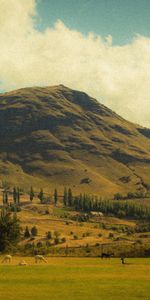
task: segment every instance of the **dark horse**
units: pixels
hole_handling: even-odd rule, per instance
[[[114,256],[114,253],[104,253],[104,251],[101,255],[102,260],[104,258],[110,258]]]

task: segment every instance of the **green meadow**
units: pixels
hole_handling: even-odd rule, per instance
[[[20,258],[13,258],[12,265],[0,265],[0,299],[3,300],[60,300],[99,300],[115,300],[119,299],[121,300],[150,299],[150,259],[145,258],[137,259],[127,259],[125,265],[121,264],[120,259],[103,260],[99,258],[48,258],[48,264],[43,264],[35,265],[34,258],[24,258],[29,265],[27,266],[18,266]]]

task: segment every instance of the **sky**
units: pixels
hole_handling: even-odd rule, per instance
[[[77,30],[85,34],[92,32],[103,37],[104,38],[109,35],[113,35],[113,42],[116,44],[122,45],[132,41],[132,38],[137,34],[149,36],[150,24],[150,0],[44,0],[42,1],[38,1],[37,9],[41,20],[38,24],[38,29],[43,30],[47,27],[52,25],[59,19],[63,21],[69,28]]]
[[[0,0],[0,87],[0,91],[2,92],[29,86],[47,86],[59,84],[63,84],[68,87],[86,92],[127,119],[144,126],[150,127],[150,16],[150,0],[144,0],[47,0]]]

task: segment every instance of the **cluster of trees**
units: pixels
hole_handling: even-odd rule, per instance
[[[9,205],[9,196],[12,195],[13,200],[13,204],[16,206],[20,204],[21,200],[21,196],[23,193],[19,187],[13,187],[13,190],[11,191],[10,192],[10,188],[4,188],[3,193],[3,204],[6,205],[4,206]],[[36,193],[33,188],[32,185],[29,192],[29,198],[31,203],[36,195],[39,199],[41,203],[49,203],[51,201],[50,196],[46,196],[46,195],[43,190],[43,188],[40,189],[39,193]],[[56,187],[54,190],[53,199],[54,199],[53,201],[55,204],[56,205],[58,201],[58,193]]]
[[[47,196],[42,187],[39,192],[40,193],[35,193],[33,189],[33,187],[30,188],[29,197],[31,202],[32,202],[36,194],[39,200],[40,200],[41,204],[44,204],[52,202],[56,205],[57,205],[59,197],[58,192],[59,191],[55,188],[53,193],[52,200],[50,196]],[[73,199],[72,192],[71,188],[65,188],[64,191],[63,198],[63,202],[65,206],[72,206],[72,201]]]
[[[5,188],[3,192],[3,203],[4,205],[8,205],[9,203],[9,195],[12,195],[13,197],[13,203],[16,205],[20,204],[21,196],[23,194],[21,191],[21,189],[14,187],[12,192],[10,190]],[[39,193],[35,192],[32,186],[31,187],[29,193],[29,198],[31,202],[32,202],[35,197],[35,196],[39,199],[42,204],[49,203],[51,202],[51,197],[46,195],[44,192],[43,188],[40,189]],[[72,192],[71,188],[67,189],[66,187],[64,190],[63,201],[65,206],[72,206],[73,200]],[[54,190],[53,196],[53,200],[52,200],[55,205],[57,205],[59,196],[58,197],[58,192],[56,188]]]
[[[142,193],[133,193],[129,192],[127,196],[125,197],[118,193],[114,195],[114,200],[103,200],[100,198],[90,195],[85,194],[81,194],[78,196],[74,196],[71,188],[64,188],[63,198],[63,202],[64,206],[70,207],[74,207],[76,210],[81,211],[88,212],[93,211],[101,212],[107,215],[114,215],[120,217],[132,217],[137,218],[146,219],[150,218],[150,209],[147,207],[138,203],[125,200],[126,199],[132,199],[142,197]],[[38,197],[41,203],[51,202],[49,197],[48,199],[42,188],[41,188],[39,194],[35,193],[31,186],[29,194],[30,201],[32,202],[36,194]],[[12,193],[13,197],[13,201],[16,206],[20,203],[21,189],[14,187]],[[55,187],[53,195],[53,203],[57,206],[59,195],[58,197],[58,192]],[[8,205],[8,191],[6,188],[3,192],[3,203]]]
[[[144,198],[150,196],[146,193],[141,191],[137,191],[135,192],[128,192],[127,195],[123,195],[120,193],[116,193],[114,196],[114,200],[122,200],[131,199],[135,199]]]
[[[57,244],[66,242],[66,238],[64,237],[62,237],[61,239],[60,234],[58,231],[54,231],[53,233],[49,231],[46,233],[46,239],[49,240],[53,240],[54,244]]]
[[[26,252],[27,251],[29,253],[35,253],[33,254],[41,253],[46,254],[48,250],[49,252],[49,247],[56,245],[65,243],[66,242],[66,238],[65,237],[61,237],[61,235],[58,231],[54,231],[54,232],[49,231],[45,233],[45,236],[46,240],[44,241],[38,241],[37,243],[31,242],[33,243],[28,242],[30,243],[25,244],[25,246],[23,250]],[[27,226],[25,230],[27,237],[25,238],[29,238],[30,232]],[[32,229],[31,230],[32,232]]]
[[[63,202],[65,206],[72,206],[73,202],[73,197],[71,188],[65,188],[64,191],[63,198]],[[42,188],[41,187],[39,194],[38,193],[38,197],[40,201],[40,202],[44,204],[44,203],[51,202],[50,198],[46,196]],[[57,205],[59,196],[58,193],[58,191],[55,187],[53,195],[53,202],[56,206]],[[30,199],[31,201],[33,200],[32,195],[34,195],[33,189],[31,189],[30,192]],[[31,199],[32,197],[32,200]]]
[[[15,205],[20,203],[21,191],[18,187],[16,187],[18,188],[14,187],[12,192],[13,200],[13,201]],[[4,205],[8,205],[9,203],[9,196],[10,192],[6,189],[4,189],[3,194],[3,203]]]
[[[30,231],[27,225],[24,232],[24,238],[30,238],[32,235],[34,237],[38,235],[38,230],[36,226],[33,226]]]
[[[50,198],[51,197],[47,197],[44,192],[43,189],[44,188],[41,188],[39,194],[37,195],[39,199],[42,204],[47,203],[51,201]],[[58,201],[58,193],[56,188],[55,187],[53,196],[54,202],[55,206],[56,205]],[[32,187],[31,187],[29,195],[31,203],[34,198],[35,196],[35,193]]]
[[[71,206],[69,207],[73,206],[74,201],[73,194],[71,188],[66,188],[64,189],[63,200],[64,206]]]
[[[90,196],[86,194],[81,194],[78,196],[73,197],[73,196],[71,192],[72,198],[71,196],[71,201],[64,202],[65,205],[74,207],[76,210],[81,211],[87,212],[94,211],[101,212],[107,215],[112,215],[120,217],[131,217],[143,219],[149,219],[150,217],[150,208],[146,206],[137,203],[133,201],[125,201],[105,200],[99,199],[98,197]]]
[[[32,202],[35,196],[38,196],[36,197],[40,200],[41,204],[43,204],[51,202],[51,197],[46,195],[46,194],[43,189],[42,187],[39,192],[40,193],[35,192],[32,186],[31,187],[29,193],[29,198],[31,202]],[[54,202],[56,205],[58,201],[58,193],[56,188],[55,187],[53,196]]]

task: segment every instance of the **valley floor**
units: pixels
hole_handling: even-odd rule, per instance
[[[0,296],[2,300],[50,300],[48,299],[56,300],[60,299],[71,300],[121,300],[125,300],[150,299],[150,287],[149,283],[150,275],[150,259],[127,259],[126,264],[122,266],[120,259],[103,260],[96,258],[48,258],[48,264],[35,265],[34,258],[26,258],[26,261],[30,264],[27,266],[19,266],[17,265],[22,258],[18,257],[13,259],[12,265],[0,265]]]

